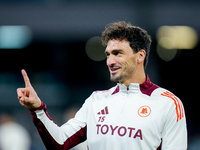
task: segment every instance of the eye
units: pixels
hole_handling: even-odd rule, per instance
[[[117,51],[113,53],[115,54],[113,55],[120,55],[122,53]]]
[[[106,52],[107,53],[105,53],[108,58],[110,54]]]

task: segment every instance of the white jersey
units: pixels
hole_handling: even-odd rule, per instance
[[[114,87],[105,91],[95,91],[85,102],[80,110],[76,113],[75,118],[71,119],[66,123],[59,127],[51,120],[47,113],[45,104],[43,103],[40,108],[33,112],[32,110],[33,120],[47,149],[68,149],[81,142],[87,139],[88,149],[91,150],[187,150],[187,137],[186,120],[183,105],[179,98],[170,92],[151,83],[147,75],[147,80],[142,84],[131,83],[128,89],[124,84],[118,84]]]

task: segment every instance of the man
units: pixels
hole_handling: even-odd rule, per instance
[[[116,22],[109,25],[102,34],[102,38],[103,44],[107,46],[105,52],[107,56],[107,65],[110,72],[110,77],[112,81],[118,82],[116,86],[108,90],[102,91],[96,91],[86,100],[81,109],[77,112],[75,117],[60,127],[57,126],[48,115],[46,105],[39,99],[30,82],[26,72],[22,69],[22,73],[25,83],[25,88],[21,88],[17,89],[18,97],[20,104],[30,110],[33,118],[33,121],[47,149],[68,149],[87,139],[88,147],[89,150],[159,150],[187,150],[187,136],[186,121],[183,106],[179,98],[167,90],[160,87],[152,83],[147,75],[145,75],[145,68],[147,64],[151,41],[150,37],[146,31],[140,28],[124,22]]]

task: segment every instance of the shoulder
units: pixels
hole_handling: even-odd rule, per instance
[[[159,88],[156,89],[152,92],[151,97],[156,99],[169,102],[173,103],[177,102],[181,102],[181,100],[174,94],[170,91],[164,88],[159,87]]]
[[[94,99],[100,99],[108,97],[112,95],[115,91],[116,89],[117,91],[118,87],[117,85],[109,89],[105,90],[99,90],[93,91],[93,92],[90,97],[91,100],[91,98]]]
[[[158,88],[152,93],[152,97],[160,101],[163,105],[165,109],[169,109],[171,113],[172,112],[174,111],[177,113],[175,113],[177,117],[177,122],[183,118],[184,116],[184,107],[181,100],[174,94],[168,90],[167,90],[163,88]]]
[[[151,96],[153,97],[162,98],[160,99],[165,99],[169,100],[169,99],[173,100],[174,99],[179,99],[177,96],[170,91],[164,88],[158,87],[160,88],[155,89],[152,93]]]
[[[159,87],[159,88],[156,89],[152,92],[151,97],[152,99],[160,102],[167,107],[171,107],[174,108],[175,106],[176,110],[178,108],[183,108],[183,105],[180,99],[174,94],[170,91],[164,88]]]
[[[109,89],[105,90],[98,90],[93,92],[93,95],[100,96],[108,96],[112,95],[115,91],[116,89],[117,91],[118,87],[117,85]]]

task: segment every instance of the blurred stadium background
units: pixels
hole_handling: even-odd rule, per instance
[[[112,87],[116,83],[112,83],[109,78],[109,73],[105,63],[104,49],[101,45],[100,40],[101,33],[107,24],[112,22],[124,20],[147,30],[152,37],[153,43],[152,43],[149,63],[146,72],[154,83],[171,91],[181,99],[184,105],[187,119],[189,146],[188,150],[195,150],[199,149],[200,137],[199,99],[198,94],[200,82],[198,78],[198,70],[200,51],[199,37],[200,25],[200,1],[196,0],[179,0],[175,1],[143,0],[138,1],[130,0],[106,0],[100,1],[83,0],[0,0],[0,106],[0,115],[5,112],[13,114],[15,120],[24,126],[29,132],[31,136],[32,142],[31,150],[44,150],[45,148],[32,122],[30,113],[18,103],[16,91],[17,87],[24,87],[23,79],[21,75],[21,69],[25,69],[28,73],[32,84],[42,101],[47,104],[49,114],[58,125],[64,124],[64,112],[73,106],[80,107],[88,96],[95,90],[103,90]]]

